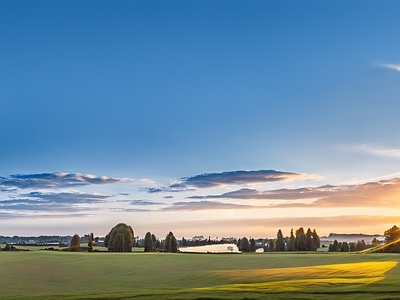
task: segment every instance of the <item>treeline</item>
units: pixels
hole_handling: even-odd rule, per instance
[[[185,237],[178,241],[171,231],[166,235],[165,239],[160,239],[150,232],[147,232],[144,238],[140,243],[136,243],[132,227],[123,223],[119,223],[111,229],[104,239],[104,246],[111,252],[131,252],[134,246],[144,247],[144,252],[178,252],[178,247],[195,246],[200,246],[218,244],[235,243],[241,252],[254,252],[261,247],[264,252],[303,251],[315,251],[321,247],[321,243],[320,238],[316,231],[308,228],[306,232],[302,226],[295,231],[292,229],[289,236],[284,237],[280,228],[275,238],[271,239],[257,239],[244,237],[237,239],[232,237],[227,239],[223,238],[221,240],[205,239],[186,240]],[[400,253],[400,228],[395,225],[384,233],[385,242],[384,246],[375,236],[370,244],[366,244],[364,240],[360,240],[356,242],[339,242],[335,239],[328,247],[328,252],[347,252],[360,251],[375,247],[372,252],[393,252]],[[92,233],[81,238],[76,234],[72,237],[68,248],[62,249],[65,251],[93,251],[93,244],[99,239],[94,237]],[[0,251],[18,251],[18,249],[8,242],[4,248],[0,247]],[[83,240],[87,241],[87,247],[80,247]]]
[[[364,240],[359,240],[356,242],[349,242],[343,241],[345,242],[338,242],[337,240],[333,240],[335,241],[329,245],[328,252],[350,252],[361,251],[378,245],[378,241],[375,237],[371,244],[366,244]]]
[[[319,248],[321,243],[320,238],[315,229],[312,232],[310,228],[305,232],[303,227],[298,228],[294,233],[292,228],[291,232],[289,237],[284,237],[281,229],[278,230],[276,239],[265,239],[262,246],[265,252],[270,252],[275,251],[279,252],[288,251],[315,251]],[[260,246],[260,240],[255,240],[254,238],[250,238],[250,240],[244,237],[237,240],[237,246],[239,251],[246,252],[255,252],[256,248]]]
[[[178,252],[178,243],[173,233],[169,232],[165,239],[160,241],[160,240],[156,238],[154,234],[151,234],[151,232],[147,232],[146,234],[143,242],[144,252]]]

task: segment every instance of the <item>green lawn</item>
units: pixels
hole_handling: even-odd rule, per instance
[[[288,253],[240,254],[213,254],[127,253],[77,253],[39,250],[23,252],[0,252],[0,299],[131,299],[136,297],[142,299],[336,299],[340,297],[347,299],[400,299],[400,255],[393,254]]]

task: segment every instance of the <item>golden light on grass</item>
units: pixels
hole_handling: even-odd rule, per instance
[[[244,270],[220,271],[212,272],[212,276],[221,276],[237,282],[236,283],[212,287],[199,288],[195,290],[241,291],[258,290],[288,291],[303,290],[310,286],[316,287],[340,285],[367,285],[382,280],[385,273],[397,265],[396,261],[387,261],[385,262],[366,262],[341,264],[321,265],[306,267],[282,268]]]

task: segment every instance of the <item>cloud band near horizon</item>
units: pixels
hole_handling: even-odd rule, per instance
[[[230,171],[219,173],[206,173],[189,177],[183,177],[178,180],[178,182],[174,183],[167,187],[160,187],[144,188],[143,190],[149,193],[168,192],[175,192],[188,191],[198,189],[212,188],[230,185],[244,185],[274,182],[282,182],[294,180],[314,179],[318,179],[321,177],[314,174],[306,174],[273,170],[255,170],[251,171],[240,170],[236,171]]]

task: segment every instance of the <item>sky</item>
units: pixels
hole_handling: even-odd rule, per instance
[[[137,235],[143,238],[148,230],[162,239],[170,230],[178,237],[190,238],[196,235],[216,237],[274,237],[280,228],[285,236],[294,228],[315,228],[320,235],[335,233],[381,234],[395,224],[400,225],[400,49],[398,1],[103,1],[0,0],[0,235],[67,235],[92,233],[102,237],[120,221],[131,225]]]

